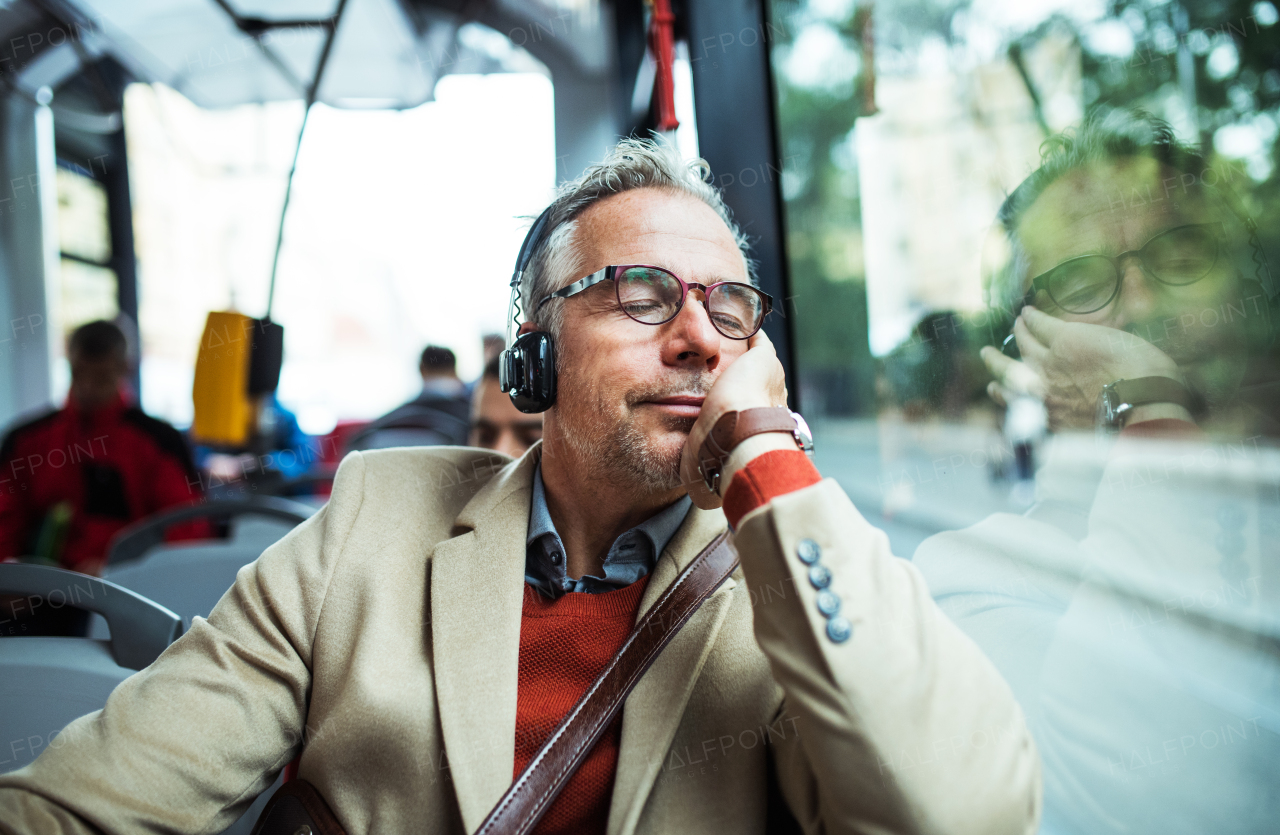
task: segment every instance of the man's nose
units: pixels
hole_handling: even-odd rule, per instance
[[[1128,258],[1122,265],[1120,293],[1112,326],[1122,329],[1128,325],[1150,321],[1160,306],[1162,289],[1159,283],[1147,273],[1137,258]]]
[[[711,370],[719,364],[721,337],[711,323],[708,311],[703,302],[704,294],[700,289],[691,288],[686,299],[684,306],[672,321],[663,326],[663,361],[669,365],[694,365]]]

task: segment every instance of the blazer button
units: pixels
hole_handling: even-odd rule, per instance
[[[824,590],[819,592],[816,598],[816,604],[820,613],[829,618],[836,616],[839,612],[841,608],[841,603],[840,598],[829,590]]]
[[[850,622],[842,616],[837,616],[830,619],[827,623],[826,631],[828,636],[831,641],[838,644],[846,641],[852,635],[852,626]]]
[[[821,548],[814,540],[806,538],[799,542],[797,548],[797,555],[800,560],[807,565],[813,565],[818,562],[821,556]]]
[[[821,590],[826,588],[830,585],[832,578],[831,571],[824,566],[818,565],[814,565],[808,571],[808,579],[815,589]]]

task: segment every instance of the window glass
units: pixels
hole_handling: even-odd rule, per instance
[[[100,319],[113,319],[119,313],[117,276],[113,270],[63,256],[59,267],[60,299],[60,313],[66,336],[80,324]]]
[[[840,481],[862,514],[887,532],[897,555],[914,561],[943,611],[984,649],[1019,697],[1044,763],[1046,833],[1158,832],[1270,831],[1280,802],[1270,787],[1280,763],[1280,549],[1280,375],[1276,358],[1280,190],[1276,139],[1280,122],[1280,15],[1272,2],[1015,2],[1011,0],[772,0],[773,51],[799,393],[817,440],[819,468]],[[892,751],[888,769],[945,768],[945,757]]]
[[[436,84],[434,101],[409,110],[343,110],[316,104],[301,149],[280,256],[272,318],[285,327],[284,365],[277,395],[309,434],[328,433],[339,420],[369,420],[410,399],[422,389],[417,357],[428,343],[453,349],[463,379],[476,378],[483,367],[481,336],[504,331],[511,264],[528,223],[553,192],[555,173],[552,91],[548,77],[537,72],[483,75],[447,74]],[[162,85],[133,85],[126,92],[125,107],[139,267],[144,408],[183,426],[192,418],[192,378],[197,347],[208,311],[235,310],[256,318],[264,315],[283,196],[303,109],[299,101],[205,110]]]
[[[61,166],[57,169],[58,231],[60,249],[66,255],[104,265],[112,258],[106,188],[94,179],[78,172]]]

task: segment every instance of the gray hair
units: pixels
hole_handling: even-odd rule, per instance
[[[551,205],[546,230],[530,257],[521,281],[520,291],[525,319],[533,321],[557,338],[563,322],[563,305],[552,303],[537,314],[538,304],[551,293],[578,278],[582,265],[575,238],[578,228],[577,219],[589,207],[610,196],[638,188],[655,188],[687,194],[700,200],[713,209],[728,227],[744,260],[750,283],[757,284],[755,266],[749,255],[749,242],[735,222],[719,191],[710,181],[710,168],[704,160],[683,161],[675,149],[658,141],[625,137],[610,151],[602,162],[590,167],[578,178],[562,185]]]

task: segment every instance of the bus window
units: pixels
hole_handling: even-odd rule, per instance
[[[769,5],[798,383],[824,474],[836,476],[864,515],[887,532],[898,555],[914,559],[944,611],[978,643],[1007,678],[1031,724],[1045,773],[1044,832],[1201,831],[1264,832],[1277,811],[1270,787],[1280,757],[1275,610],[1280,584],[1275,548],[1280,462],[1276,359],[1277,125],[1280,80],[1273,62],[1278,17],[1275,4],[840,3],[776,0]],[[928,752],[901,751],[886,768],[931,768]]]

